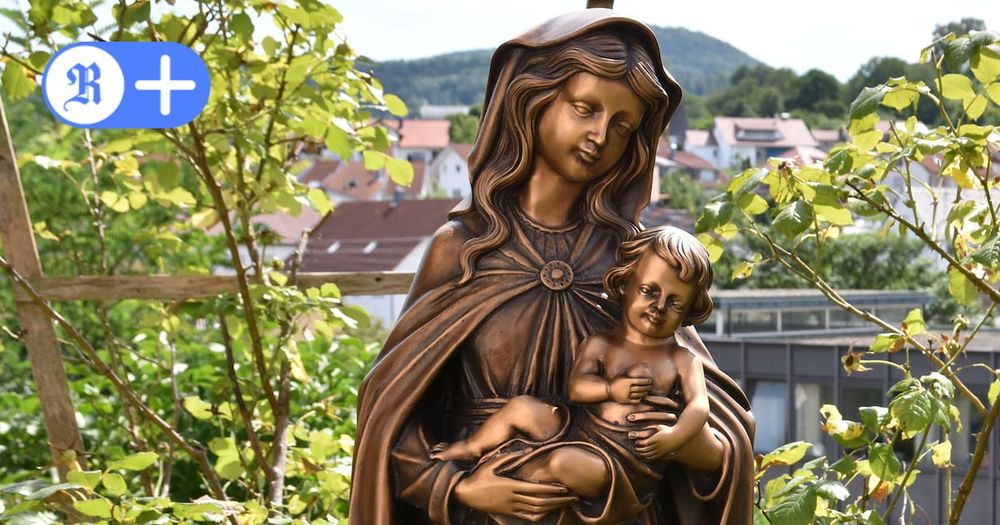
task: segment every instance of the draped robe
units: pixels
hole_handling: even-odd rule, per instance
[[[565,231],[543,232],[515,220],[511,237],[504,246],[480,258],[473,281],[461,286],[450,282],[426,292],[403,313],[359,392],[359,415],[350,523],[370,525],[436,523],[474,525],[495,523],[488,515],[466,509],[452,498],[454,487],[467,472],[455,462],[430,460],[429,447],[464,437],[506,399],[523,393],[551,401],[565,399],[568,374],[579,343],[589,334],[609,329],[617,321],[619,308],[603,296],[602,276],[612,263],[616,242],[611,234],[585,221]],[[689,475],[678,467],[668,471],[655,504],[638,524],[751,523],[752,469],[752,421],[747,400],[734,382],[718,370],[696,335],[689,345],[705,359],[711,406],[710,424],[717,430],[729,452],[722,472],[711,476]],[[556,259],[566,261],[573,270],[572,284],[561,290],[548,289],[539,276],[546,262]],[[551,513],[549,520],[557,520],[559,513]]]

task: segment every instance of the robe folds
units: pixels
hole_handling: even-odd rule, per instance
[[[450,282],[426,292],[412,303],[399,320],[359,391],[359,406],[349,523],[353,525],[404,525],[430,523],[473,525],[496,523],[489,516],[465,508],[452,497],[454,488],[469,471],[456,463],[429,459],[430,446],[466,436],[492,411],[477,416],[463,407],[501,405],[504,397],[526,394],[556,402],[566,399],[565,383],[578,345],[587,335],[609,329],[617,321],[619,309],[603,295],[602,276],[612,262],[616,245],[612,235],[586,221],[567,234],[563,248],[539,249],[537,240],[529,239],[523,227],[515,227],[510,240],[501,248],[481,258],[474,278],[462,287]],[[752,450],[753,420],[746,397],[735,383],[718,369],[692,328],[678,337],[704,359],[711,409],[709,422],[728,450],[722,471],[711,475],[688,473],[676,465],[668,469],[655,502],[637,524],[752,524],[753,466]],[[500,363],[488,359],[502,347],[481,348],[472,342],[483,338],[482,329],[493,326],[516,326],[517,335],[511,339],[528,343]],[[568,263],[574,272],[572,282],[566,289],[552,290],[540,280],[540,270],[554,256]],[[570,513],[552,512],[547,519],[550,523],[575,524]],[[484,338],[494,340],[504,334],[489,332]],[[504,374],[494,373],[505,366]]]

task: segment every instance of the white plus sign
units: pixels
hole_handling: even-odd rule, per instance
[[[134,83],[137,90],[160,91],[160,111],[161,115],[166,116],[170,114],[171,105],[170,100],[171,91],[189,91],[195,89],[196,83],[192,80],[172,80],[170,67],[171,65],[171,60],[169,55],[161,55],[160,60],[160,79],[156,80],[139,80]]]

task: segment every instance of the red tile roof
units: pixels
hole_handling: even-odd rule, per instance
[[[450,121],[442,119],[404,119],[392,123],[386,121],[387,126],[398,130],[400,137],[398,146],[402,148],[413,148],[442,149],[450,143]]]
[[[738,117],[715,117],[714,126],[719,132],[725,142],[732,145],[773,147],[818,146],[817,142],[803,120],[797,119]],[[772,140],[737,138],[740,132],[752,133],[757,132],[774,132],[776,138]]]
[[[474,146],[470,144],[463,144],[451,143],[449,146],[460,156],[467,161],[469,157]]]
[[[459,199],[428,199],[424,200],[404,200],[395,206],[391,201],[369,202],[342,202],[314,228],[304,255],[301,270],[311,272],[353,271],[389,271],[395,268],[403,258],[447,221],[447,213],[459,203]]]
[[[684,148],[705,146],[709,144],[710,138],[710,132],[703,130],[694,130],[690,129],[685,132]]]
[[[716,170],[715,166],[706,160],[693,154],[682,151],[674,151],[671,160],[686,168],[701,170]]]
[[[301,176],[300,181],[304,184],[308,184],[313,182],[322,183],[323,180],[338,169],[341,163],[339,160],[333,160],[319,159]]]
[[[322,187],[328,190],[356,200],[373,200],[377,198],[379,191],[384,188],[384,182],[379,179],[385,176],[365,170],[362,162],[355,161],[340,165],[338,170],[327,175],[321,182]]]

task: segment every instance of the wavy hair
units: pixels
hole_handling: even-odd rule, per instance
[[[713,279],[713,272],[707,250],[693,235],[672,226],[662,226],[645,230],[619,246],[617,253],[617,263],[605,274],[604,285],[609,297],[619,303],[623,301],[627,284],[632,277],[642,255],[652,250],[678,272],[679,279],[686,283],[695,283],[699,289],[694,300],[688,309],[684,324],[692,325],[704,322],[711,314],[713,305],[709,292]]]
[[[459,285],[471,280],[476,262],[480,256],[503,245],[510,236],[511,218],[517,190],[525,183],[532,172],[538,124],[542,114],[557,97],[563,84],[577,73],[586,72],[606,79],[625,80],[647,107],[644,115],[621,159],[598,179],[590,183],[581,202],[579,212],[612,231],[622,240],[640,231],[633,217],[621,217],[614,205],[636,180],[654,168],[656,143],[661,132],[668,106],[667,93],[657,76],[650,54],[641,46],[614,30],[602,30],[561,44],[531,52],[508,87],[500,108],[498,139],[477,173],[472,175],[472,207],[454,216],[482,219],[483,226],[478,234],[463,245],[460,255],[462,274]]]

